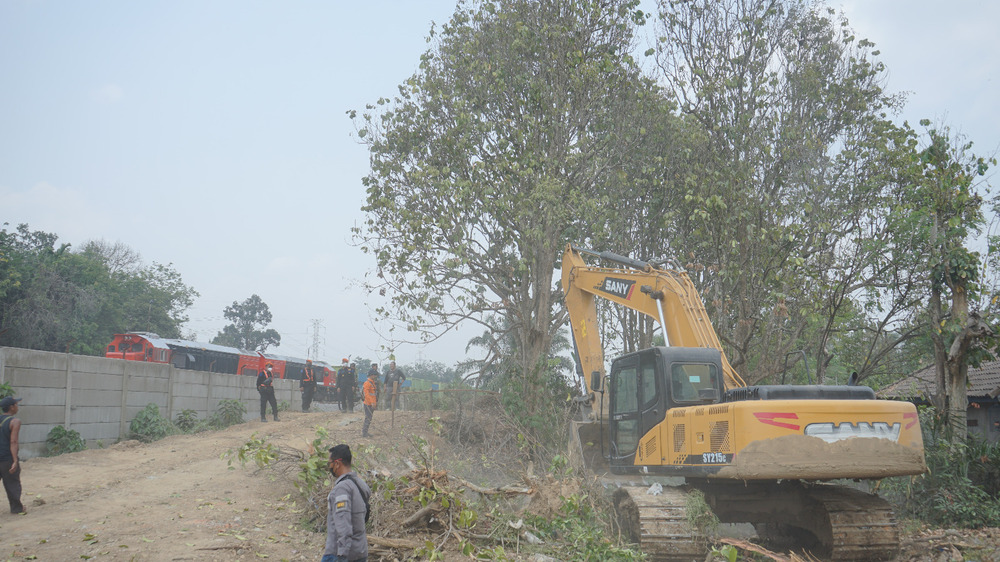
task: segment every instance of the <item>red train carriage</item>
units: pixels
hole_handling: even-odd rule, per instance
[[[143,332],[130,332],[125,334],[116,334],[106,351],[106,357],[128,360],[171,364],[178,368],[230,374],[256,374],[260,368],[261,356],[257,353],[214,344],[175,339],[162,338],[156,334]]]
[[[131,332],[116,335],[106,350],[106,357],[137,361],[171,364],[178,368],[250,376],[254,377],[270,363],[275,377],[281,379],[301,380],[306,360],[294,357],[272,354],[263,354],[215,344],[175,339],[161,338],[158,334],[143,332]],[[317,380],[316,401],[335,401],[336,371],[328,363],[314,360],[314,368]]]

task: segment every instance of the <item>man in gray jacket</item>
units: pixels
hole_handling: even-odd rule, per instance
[[[368,507],[368,499],[371,493],[370,487],[352,471],[352,454],[348,445],[340,444],[330,449],[329,467],[336,480],[328,497],[327,534],[326,546],[321,562],[348,562],[367,561],[368,543],[365,529]]]

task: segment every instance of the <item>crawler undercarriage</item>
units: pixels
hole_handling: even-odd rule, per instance
[[[686,486],[664,487],[660,494],[651,495],[647,486],[630,486],[617,489],[613,497],[618,519],[623,529],[651,560],[685,562],[704,559],[708,540],[690,525],[688,518],[688,490],[701,489],[716,516],[724,523],[752,523],[761,539],[786,548],[804,549],[825,560],[886,560],[892,558],[899,545],[898,533],[893,513],[887,502],[877,496],[844,486],[795,482],[747,482],[689,481]]]

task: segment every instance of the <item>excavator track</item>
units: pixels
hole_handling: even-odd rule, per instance
[[[754,524],[761,538],[780,548],[805,549],[825,560],[844,561],[879,560],[892,559],[899,547],[899,536],[893,512],[888,502],[877,496],[844,486],[795,482],[770,482],[729,484],[701,482],[697,487],[704,491],[717,516],[724,522],[745,522]]]
[[[843,486],[821,484],[810,485],[799,482],[763,483],[694,485],[703,491],[721,521],[753,523],[763,539],[782,543],[781,549],[806,550],[824,560],[845,561],[889,560],[895,556],[899,545],[899,536],[893,512],[888,502],[877,496]],[[653,561],[687,562],[704,560],[709,541],[688,523],[686,488],[665,486],[661,494],[650,495],[647,487],[621,487],[614,492],[613,500],[618,520],[624,533]]]
[[[652,561],[688,562],[704,560],[708,542],[692,528],[687,519],[687,495],[682,488],[664,487],[662,493],[655,495],[647,494],[647,487],[624,487],[616,490],[612,497],[618,518],[624,532],[631,537],[632,541],[639,544],[641,550]]]
[[[828,548],[830,559],[838,561],[859,560],[889,560],[895,555],[899,547],[899,535],[893,511],[887,501],[877,496],[842,486],[823,485],[809,488],[807,492],[808,496],[826,516],[828,531],[821,530],[817,535],[821,543]]]

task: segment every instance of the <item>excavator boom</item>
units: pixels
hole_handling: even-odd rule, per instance
[[[587,377],[588,390],[594,392],[589,375],[596,371],[604,374],[604,356],[597,325],[597,298],[601,297],[651,317],[663,326],[666,341],[669,346],[718,349],[721,353],[726,390],[746,386],[745,382],[730,365],[698,292],[686,272],[654,268],[651,264],[608,252],[595,253],[568,245],[563,255],[562,268],[562,283],[573,332],[584,373]],[[611,268],[588,266],[583,260],[583,252],[620,264],[625,267]]]

